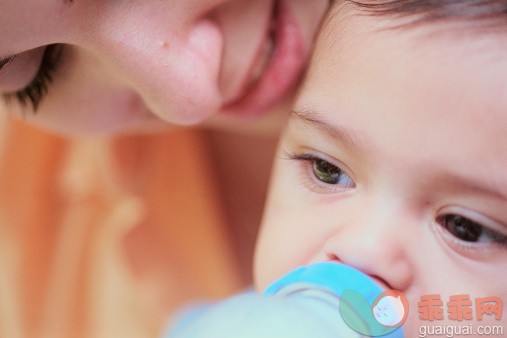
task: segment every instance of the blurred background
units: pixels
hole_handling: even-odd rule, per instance
[[[239,291],[250,284],[253,246],[261,216],[276,141],[275,137],[257,136],[198,129],[180,129],[154,135],[65,139],[3,116],[0,126],[0,337],[157,337],[168,322],[170,315],[182,305],[195,300],[213,300]]]

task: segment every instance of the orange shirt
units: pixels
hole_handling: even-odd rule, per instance
[[[213,171],[209,164],[206,140],[199,130],[181,130],[167,134],[110,138],[95,138],[65,139],[41,131],[20,122],[4,121],[0,141],[0,308],[0,337],[157,337],[170,312],[190,299],[223,297],[237,290],[241,283],[226,230],[224,212]]]

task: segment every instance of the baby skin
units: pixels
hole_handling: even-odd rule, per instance
[[[494,297],[505,318],[507,299],[507,34],[506,14],[479,16],[452,15],[426,19],[423,13],[394,15],[372,12],[351,2],[336,1],[323,26],[309,70],[280,143],[255,258],[255,282],[259,291],[295,267],[322,261],[334,261],[349,265],[367,274],[385,289],[399,290],[408,298],[409,310],[404,327],[407,337],[418,337],[426,326],[469,326],[476,330],[481,326],[501,326],[505,321],[492,314],[478,318],[476,298]],[[442,302],[431,321],[420,305],[423,297],[435,294]],[[456,319],[451,300],[460,295],[464,297],[462,320]]]

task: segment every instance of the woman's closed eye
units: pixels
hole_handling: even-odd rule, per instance
[[[298,154],[293,153],[288,154],[288,158],[296,161],[302,165],[301,172],[304,184],[308,186],[312,191],[320,193],[330,193],[343,191],[347,189],[355,188],[355,183],[351,176],[344,171],[339,165],[334,164],[329,160],[323,158],[319,155],[315,155],[310,153],[306,153]]]
[[[15,101],[25,109],[29,104],[32,110],[36,112],[40,103],[48,91],[50,85],[54,78],[54,76],[60,62],[63,46],[62,44],[54,44],[46,46],[40,65],[35,75],[28,85],[23,88],[11,93],[6,93],[2,94],[3,99],[8,103]],[[16,60],[12,60],[13,63]]]

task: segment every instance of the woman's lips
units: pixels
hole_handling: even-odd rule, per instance
[[[308,52],[295,18],[284,0],[276,1],[271,30],[267,32],[266,37],[257,57],[254,62],[244,85],[244,93],[231,102],[225,103],[224,112],[246,117],[255,117],[260,115],[283,98],[287,93],[296,84],[306,62]]]

